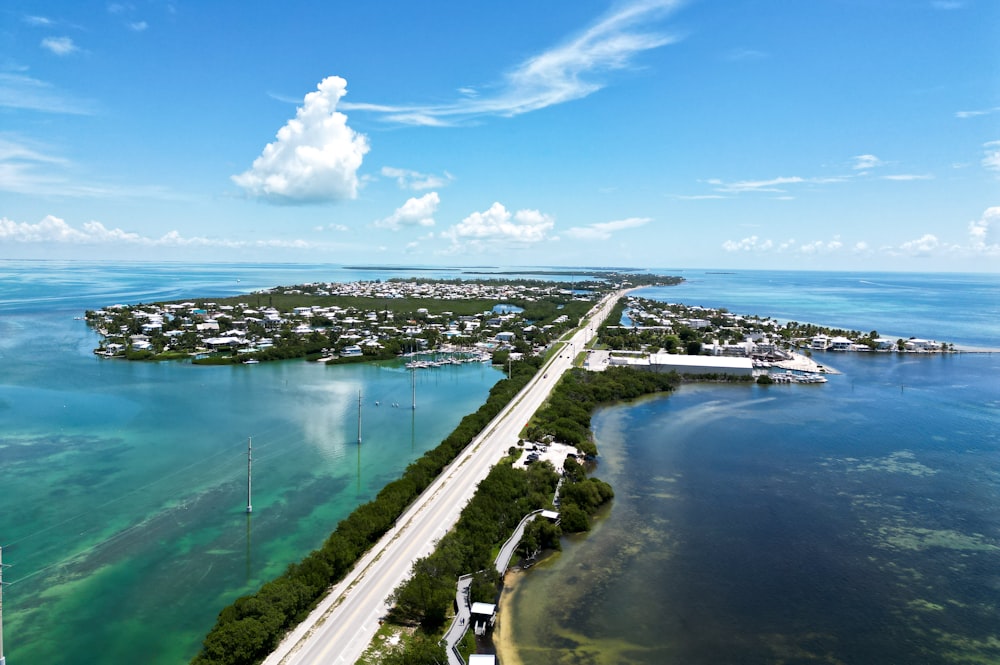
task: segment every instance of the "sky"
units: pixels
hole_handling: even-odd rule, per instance
[[[0,9],[0,259],[43,259],[300,262],[351,265],[535,266],[1000,272],[1000,4],[994,0],[725,0],[569,0],[480,2],[297,2],[154,0],[123,2],[7,0]]]

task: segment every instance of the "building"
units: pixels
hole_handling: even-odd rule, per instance
[[[475,634],[480,636],[484,634],[488,629],[492,627],[495,621],[496,605],[487,603],[475,602],[470,608],[471,616],[470,623],[471,623]]]
[[[936,352],[941,350],[941,344],[935,341],[916,338],[911,338],[904,343],[905,350],[910,351]]]
[[[848,338],[841,336],[836,336],[829,340],[829,349],[833,351],[848,351],[852,350],[853,342]]]
[[[826,335],[820,334],[815,336],[811,339],[810,348],[814,350],[826,350],[830,345],[830,338]]]
[[[627,366],[651,371],[668,373],[674,371],[682,375],[696,375],[723,374],[733,376],[752,376],[753,370],[753,361],[749,358],[741,357],[661,354],[653,354],[647,357],[626,357],[612,356],[609,361],[610,366]]]

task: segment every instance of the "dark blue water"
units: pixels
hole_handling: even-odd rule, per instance
[[[641,289],[637,295],[657,300],[710,307],[724,307],[735,313],[768,316],[783,322],[792,321],[864,331],[876,330],[886,337],[921,337],[962,345],[1000,349],[1000,274],[811,272],[789,271],[740,271],[729,273],[713,273],[701,271],[679,271],[686,281],[674,287]]]
[[[687,385],[671,396],[603,409],[593,420],[601,456],[596,474],[613,484],[617,495],[607,516],[588,537],[565,542],[563,554],[529,571],[504,603],[501,622],[509,622],[519,649],[504,662],[543,663],[1000,663],[1000,354],[900,355],[830,353],[821,361],[844,372],[822,385],[783,386]],[[909,302],[887,302],[881,312],[869,287],[852,275],[755,274],[712,276],[660,293],[664,299],[797,320],[848,326],[897,332],[994,347],[997,322],[981,313],[997,310],[996,277],[929,276],[923,289],[920,276],[892,276],[890,290],[910,293]],[[887,312],[904,311],[908,317],[896,325]]]

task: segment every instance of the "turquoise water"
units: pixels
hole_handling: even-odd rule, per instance
[[[609,512],[590,536],[565,542],[564,553],[528,572],[504,609],[524,664],[686,663],[1000,663],[1000,378],[1000,353],[932,356],[827,353],[822,361],[844,372],[821,386],[685,385],[674,395],[604,409],[593,418],[601,455],[596,474],[613,484],[617,495]],[[868,287],[851,275],[715,275],[659,294],[665,299],[823,324],[830,313],[835,324],[893,330],[892,312],[907,312],[902,332],[997,348],[996,323],[981,314],[998,309],[997,277],[927,276],[927,286],[918,289],[922,276],[905,276],[917,302],[894,300],[880,309]],[[832,288],[842,309],[813,295]],[[874,324],[858,312],[873,312]],[[805,300],[799,314],[794,299]]]
[[[484,364],[449,366],[417,372],[417,410],[412,410],[410,374],[397,362],[330,367],[299,361],[244,366],[204,367],[181,363],[131,363],[98,359],[92,353],[98,338],[77,318],[87,309],[111,304],[240,293],[255,288],[317,280],[377,279],[380,275],[321,266],[202,266],[171,264],[123,265],[0,261],[0,538],[5,562],[4,643],[8,663],[179,663],[191,659],[221,608],[318,547],[340,519],[398,475],[408,463],[442,440],[465,414],[477,409],[502,373]],[[253,515],[246,516],[246,445],[253,436]],[[357,446],[358,391],[363,401],[363,445]]]

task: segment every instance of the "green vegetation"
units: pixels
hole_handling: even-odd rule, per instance
[[[442,627],[454,602],[457,579],[464,574],[479,570],[472,583],[471,598],[494,602],[500,580],[492,566],[494,546],[507,540],[525,514],[549,505],[559,477],[549,464],[532,465],[525,471],[515,469],[508,462],[495,466],[480,484],[475,495],[463,511],[456,526],[440,541],[432,555],[414,562],[413,575],[396,589],[393,595],[394,607],[390,616],[393,621],[419,625],[425,632],[434,633]]]
[[[523,471],[513,469],[508,460],[494,468],[463,512],[456,527],[442,539],[434,553],[414,564],[414,575],[395,590],[391,620],[414,626],[430,639],[439,637],[453,603],[458,576],[477,570],[470,591],[470,601],[495,602],[503,581],[491,567],[497,546],[504,542],[524,515],[537,508],[549,507],[557,476],[549,463],[534,463]],[[529,523],[516,551],[524,559],[536,558],[543,550],[560,550],[562,534],[589,531],[591,516],[615,496],[612,487],[600,479],[587,477],[585,467],[574,458],[567,458],[563,471],[563,480],[558,499],[561,522],[557,524],[538,518]],[[623,368],[614,368],[597,374],[574,369],[557,384],[548,408],[568,400],[582,400],[587,407],[573,416],[586,422],[589,447],[596,452],[589,438],[590,414],[601,404],[671,389],[680,381],[675,375],[656,375]],[[392,657],[403,659],[381,662],[418,662],[416,654],[411,660],[408,644]],[[545,421],[536,415],[535,433],[546,432]]]
[[[673,390],[682,380],[676,373],[665,374],[639,371],[623,367],[610,367],[602,372],[591,372],[574,368],[564,375],[546,404],[536,413],[526,432],[528,439],[539,441],[550,437],[556,440],[574,445],[589,455],[596,455],[597,451],[591,437],[590,428],[591,415],[597,406],[634,398],[647,394]]]
[[[512,378],[495,383],[486,402],[478,411],[465,417],[454,431],[440,444],[409,465],[401,478],[388,484],[373,500],[359,507],[339,524],[320,549],[315,550],[299,563],[290,565],[282,576],[265,584],[254,594],[239,598],[220,612],[216,623],[204,640],[202,650],[192,661],[192,665],[249,665],[260,662],[272,651],[286,631],[302,620],[331,586],[349,572],[358,558],[390,528],[405,509],[500,411],[535,374],[541,361],[536,357],[512,364]]]

